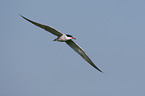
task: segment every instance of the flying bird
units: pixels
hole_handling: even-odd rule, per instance
[[[52,34],[57,36],[57,38],[52,41],[55,41],[64,42],[68,45],[76,52],[85,60],[96,69],[101,72],[102,72],[92,61],[87,55],[83,49],[78,45],[74,42],[73,43],[72,39],[77,39],[75,38],[71,35],[67,34],[64,34],[49,26],[38,23],[26,18],[27,17],[25,17],[21,15],[20,16],[29,22],[47,31],[51,33],[52,33]]]

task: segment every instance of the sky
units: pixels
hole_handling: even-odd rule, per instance
[[[0,96],[145,96],[145,42],[145,0],[1,0],[0,3],[0,74]],[[101,73],[93,68],[68,46],[64,43],[51,41],[57,37],[48,32],[28,22],[19,16],[19,14],[39,23],[51,26],[56,29],[64,33],[73,35],[77,40],[73,40],[82,47],[93,61],[104,73]]]

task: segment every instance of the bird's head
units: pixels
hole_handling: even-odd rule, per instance
[[[73,35],[66,34],[67,37],[70,37],[70,39],[77,39],[72,36]]]

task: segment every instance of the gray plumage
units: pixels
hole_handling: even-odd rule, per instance
[[[20,15],[21,17],[33,24],[51,33],[54,35],[58,36],[59,37],[54,40],[55,41],[66,42],[67,46],[68,45],[76,52],[85,60],[96,69],[101,72],[102,72],[92,61],[87,55],[82,48],[75,43],[69,38],[72,37],[72,39],[76,39],[71,36],[72,35],[64,34],[62,33],[49,26],[38,23],[24,17],[25,16]],[[59,40],[60,37],[62,40]]]

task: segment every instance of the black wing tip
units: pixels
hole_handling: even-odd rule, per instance
[[[104,73],[103,71],[99,70],[99,72]]]
[[[104,73],[102,70],[95,66],[93,66],[95,69],[102,73]]]
[[[21,17],[28,21],[28,19],[22,15],[20,14],[19,14]]]
[[[104,73],[102,70],[98,69],[97,69],[99,72]]]
[[[19,14],[19,16],[22,16],[20,17],[25,18],[23,15]]]

